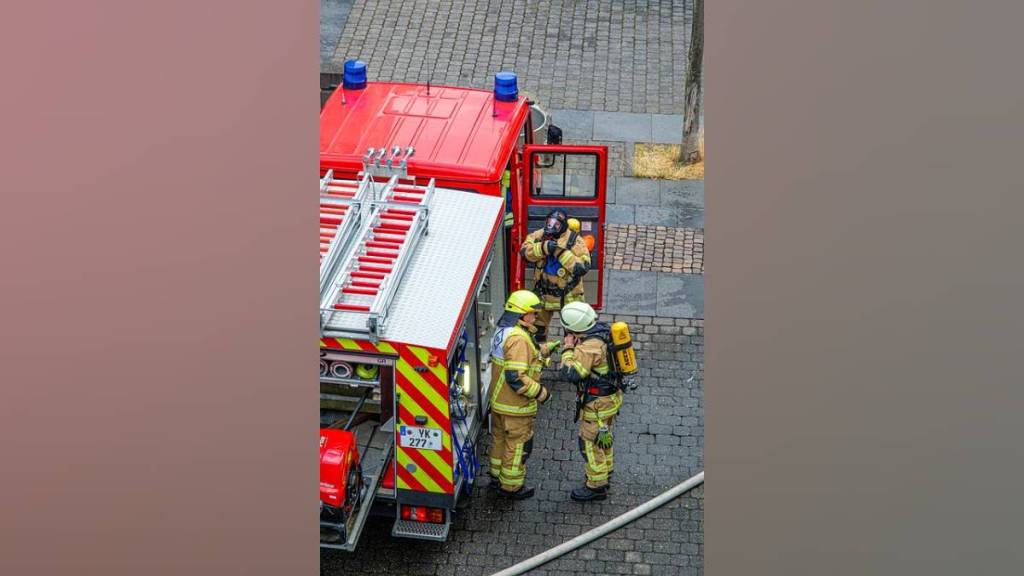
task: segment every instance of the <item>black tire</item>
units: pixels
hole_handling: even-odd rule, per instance
[[[350,468],[347,476],[346,485],[345,500],[342,507],[343,512],[347,517],[358,504],[361,498],[363,490],[363,477],[361,468],[361,464],[356,464]]]

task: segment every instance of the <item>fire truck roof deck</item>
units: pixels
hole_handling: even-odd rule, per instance
[[[334,217],[332,206],[321,199],[321,235],[323,243],[325,220],[337,230],[351,227],[349,246],[336,249],[345,252],[328,279],[321,304],[324,335],[330,337],[367,338],[437,349],[446,349],[454,338],[468,300],[485,271],[494,235],[503,211],[503,198],[437,187],[400,185],[396,177],[386,183],[364,178],[362,183],[339,181],[321,183],[325,193],[335,190],[347,197],[373,197],[383,201],[376,212],[362,207],[367,220],[360,226],[355,218],[360,204],[348,208],[348,214]],[[377,333],[368,333],[369,313],[378,310],[387,312]],[[321,244],[321,260],[323,265],[325,246]],[[395,210],[399,219],[388,220]],[[345,238],[330,245],[345,243]]]
[[[500,179],[504,161],[509,155],[518,137],[518,128],[529,111],[525,98],[521,96],[510,102],[497,100],[490,90],[402,83],[373,82],[358,90],[337,90],[325,103],[320,116],[320,166],[354,174],[362,168],[363,153],[370,147],[412,146],[416,153],[409,161],[409,173],[428,174],[441,179],[493,182]]]

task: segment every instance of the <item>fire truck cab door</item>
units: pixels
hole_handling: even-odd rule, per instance
[[[580,236],[589,243],[588,237],[592,238],[591,269],[583,279],[587,302],[599,310],[602,306],[605,206],[607,177],[607,146],[548,145],[525,145],[526,188],[520,196],[520,213],[528,216],[517,220],[515,237],[519,244],[513,247],[514,256],[515,286],[532,289],[534,285],[534,266],[524,259],[519,249],[528,234],[543,227],[546,216],[552,210],[558,208],[565,210],[569,217],[580,221]]]

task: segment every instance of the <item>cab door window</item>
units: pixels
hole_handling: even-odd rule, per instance
[[[534,170],[531,193],[532,197],[591,199],[596,198],[598,193],[598,156],[589,154],[544,153],[535,156],[537,161]]]

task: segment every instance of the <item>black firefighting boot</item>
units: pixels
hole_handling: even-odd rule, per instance
[[[488,484],[488,488],[492,490],[501,490],[501,482],[499,477],[490,475],[490,480]]]
[[[524,485],[517,490],[512,492],[499,488],[498,491],[498,495],[503,498],[507,498],[515,500],[524,500],[533,497],[535,490],[533,487],[528,487]]]
[[[584,485],[573,490],[570,496],[572,500],[582,502],[597,500],[605,500],[608,492],[607,485],[599,488],[590,488],[584,484]]]

